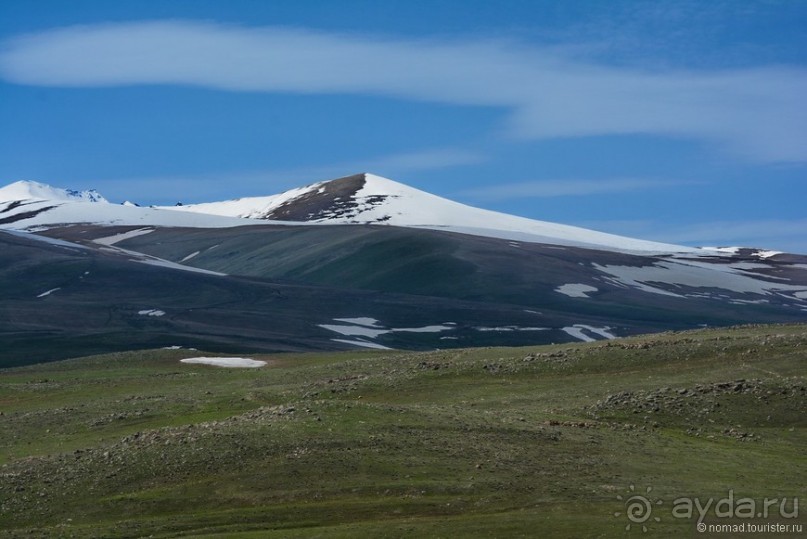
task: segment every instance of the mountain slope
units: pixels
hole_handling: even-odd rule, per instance
[[[433,229],[519,241],[645,252],[697,252],[693,248],[630,238],[559,224],[529,219],[472,207],[448,200],[372,174],[360,174],[315,184],[269,197],[244,198],[230,201],[162,208],[170,210],[269,220],[299,221],[334,224],[380,224]]]
[[[82,192],[75,196],[69,194],[77,192],[46,187],[48,189],[19,189],[13,184],[0,190],[0,229],[36,231],[79,224],[95,224],[107,226],[129,225],[151,227],[165,226],[201,227],[208,228],[242,226],[249,223],[262,225],[263,221],[252,221],[235,217],[229,217],[197,213],[165,211],[161,209],[140,207],[133,205],[120,205],[107,203],[100,195],[93,195],[91,191]]]
[[[175,344],[266,351],[386,347],[415,349],[600,340],[640,333],[746,323],[807,321],[807,257],[749,249],[692,249],[647,242],[489,212],[458,204],[372,175],[358,175],[298,189],[280,196],[187,207],[183,208],[144,208],[78,200],[70,192],[24,184],[0,192],[0,228],[33,231],[37,234],[0,232],[0,361],[42,360],[113,350]],[[104,268],[86,278],[87,264]],[[237,217],[242,212],[261,219]]]
[[[529,313],[517,305],[376,292],[336,287],[314,286],[202,271],[103,243],[81,245],[32,234],[0,231],[0,368],[96,353],[168,346],[197,347],[215,351],[270,352],[370,348],[430,349],[453,346],[519,345],[570,340],[564,328],[580,323],[602,327],[601,317],[547,311],[543,314]],[[505,321],[526,330],[497,333],[484,330]],[[653,324],[644,324],[645,331],[653,331]]]
[[[698,324],[723,325],[755,320],[781,321],[807,318],[807,257],[778,255],[762,260],[751,250],[717,256],[654,256],[526,243],[429,230],[379,226],[336,226],[302,227],[281,226],[215,230],[165,229],[122,240],[118,246],[201,268],[215,271],[330,286],[338,286],[485,302],[521,305],[535,311],[555,310],[570,313],[607,316],[620,335],[638,320],[691,328]],[[98,233],[92,230],[74,231],[71,239]]]

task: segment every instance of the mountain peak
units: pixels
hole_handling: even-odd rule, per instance
[[[468,206],[371,173],[359,173],[298,188],[276,195],[162,208],[197,213],[265,220],[306,222],[326,224],[380,224],[441,230],[466,234],[538,243],[612,249],[634,252],[691,252],[693,248],[623,237],[566,225],[535,220]]]
[[[99,193],[95,189],[81,191],[69,189],[56,188],[46,184],[29,180],[22,180],[10,184],[0,188],[0,202],[28,200],[75,201],[108,203],[108,201]]]
[[[360,173],[332,180],[316,183],[300,190],[293,190],[280,196],[261,215],[249,215],[254,218],[278,220],[366,224],[386,223],[395,217],[432,207],[439,208],[440,204],[458,204],[384,177],[368,173]],[[429,220],[434,218],[433,212],[429,212]]]

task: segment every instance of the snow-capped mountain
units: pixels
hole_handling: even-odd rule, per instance
[[[518,241],[621,250],[631,252],[671,253],[676,252],[698,252],[695,248],[630,238],[571,226],[519,217],[469,206],[440,197],[379,176],[365,173],[317,183],[272,196],[244,198],[219,202],[167,207],[161,209],[255,219],[311,222],[325,224],[380,224],[441,230]]]
[[[0,227],[21,230],[40,230],[72,223],[125,226],[154,226],[214,228],[261,224],[328,225],[360,224],[365,225],[382,225],[435,230],[522,242],[587,248],[639,254],[676,254],[713,256],[732,255],[738,248],[696,248],[632,238],[572,226],[515,216],[469,206],[434,195],[377,175],[365,173],[312,184],[272,196],[242,198],[218,202],[158,207],[141,207],[128,201],[121,204],[111,204],[95,190],[81,191],[57,188],[33,181],[21,181],[0,188]],[[754,249],[756,256],[764,258],[777,252]]]
[[[13,292],[16,303],[0,319],[0,349],[22,345],[36,347],[45,331],[59,339],[67,318],[80,320],[87,339],[72,350],[90,353],[155,344],[152,338],[254,346],[263,350],[285,350],[287,346],[393,348],[509,345],[596,340],[631,334],[714,325],[807,320],[807,257],[752,249],[730,248],[697,249],[611,235],[575,227],[517,217],[467,206],[367,173],[314,184],[277,195],[203,204],[157,208],[109,203],[95,192],[78,193],[31,182],[18,182],[0,190],[0,230],[0,242],[0,289]],[[51,271],[52,265],[66,257],[73,272]],[[110,348],[96,345],[96,335],[111,331]],[[267,313],[271,313],[278,333],[267,336]],[[117,313],[116,326],[109,326],[109,312]],[[30,313],[24,324],[18,313]]]
[[[209,228],[241,226],[251,221],[240,218],[188,212],[171,212],[156,208],[140,207],[133,203],[113,204],[95,190],[80,191],[58,188],[32,181],[20,181],[0,188],[0,228],[19,230],[36,231],[78,223],[106,226],[151,226]],[[266,221],[254,221],[256,225]]]
[[[106,199],[94,189],[81,191],[69,189],[56,188],[39,182],[25,180],[16,182],[0,188],[0,202],[35,200],[82,202],[109,203]]]
[[[700,251],[693,248],[630,238],[560,224],[534,220],[467,206],[373,174],[358,174],[351,176],[317,183],[270,196],[235,199],[227,201],[177,206],[142,208],[129,203],[111,204],[96,191],[77,191],[57,188],[31,181],[17,182],[0,189],[0,226],[7,228],[36,230],[66,223],[89,223],[105,225],[144,225],[155,226],[224,227],[271,222],[275,224],[290,223],[320,225],[351,224],[369,224],[431,229],[509,240],[644,253],[687,253]],[[101,202],[90,205],[86,202]]]

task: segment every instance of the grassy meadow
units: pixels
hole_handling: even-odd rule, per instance
[[[675,499],[739,498],[788,500],[805,495],[807,476],[807,325],[774,325],[664,333],[610,341],[517,348],[480,348],[416,353],[385,351],[247,356],[269,362],[264,368],[240,369],[184,364],[179,359],[207,354],[189,350],[155,350],[111,354],[0,370],[0,537],[207,537],[211,538],[380,537],[733,537],[729,534],[696,533],[697,519],[672,515]],[[772,508],[768,518],[719,518],[710,510],[703,523],[805,523],[806,517],[783,518]],[[651,513],[629,519],[628,499],[639,494],[651,504]]]

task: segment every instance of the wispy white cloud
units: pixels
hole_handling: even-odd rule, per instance
[[[160,21],[72,27],[23,36],[4,42],[0,54],[0,78],[20,84],[78,87],[147,84],[186,84],[233,91],[289,92],[305,94],[342,93],[374,95],[451,104],[501,107],[510,113],[507,125],[511,134],[526,138],[544,138],[643,133],[698,139],[715,143],[743,158],[766,162],[807,162],[807,107],[802,106],[807,90],[807,70],[777,66],[704,72],[680,71],[652,72],[636,68],[612,67],[562,55],[561,48],[543,48],[502,40],[472,41],[406,40],[319,32],[285,28],[253,28],[183,21]]]
[[[497,201],[528,198],[545,198],[565,196],[581,196],[642,191],[697,184],[693,181],[671,180],[659,180],[635,178],[611,178],[609,179],[554,179],[501,184],[463,191],[459,195],[478,200]]]

